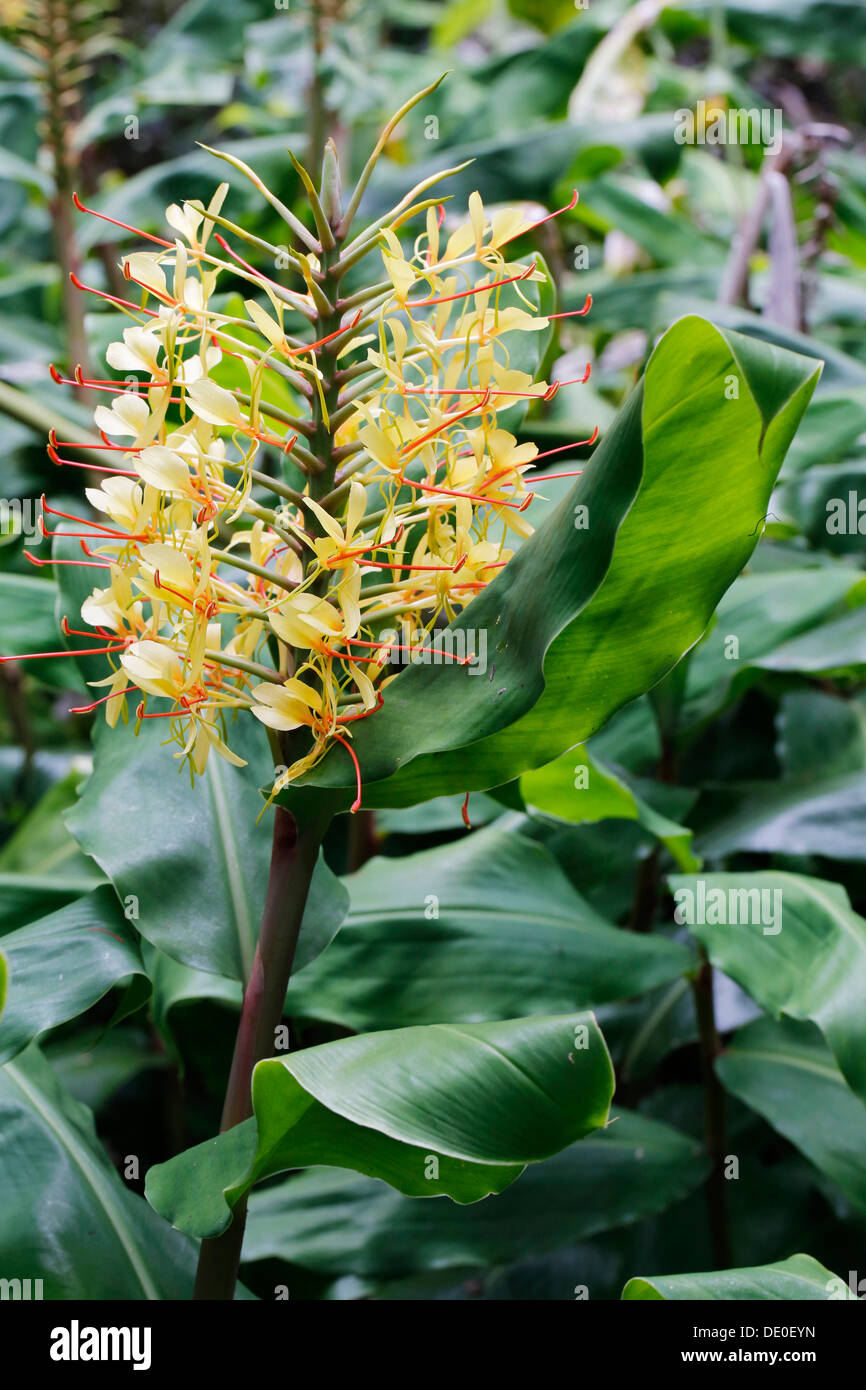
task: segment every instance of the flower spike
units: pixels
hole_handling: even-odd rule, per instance
[[[539,382],[516,366],[515,339],[569,313],[542,314],[532,285],[543,273],[537,257],[509,264],[504,247],[574,206],[574,202],[533,222],[517,208],[486,213],[478,193],[470,197],[467,221],[446,230],[445,197],[432,187],[454,170],[431,174],[350,243],[346,239],[372,171],[399,120],[436,85],[413,97],[387,124],[343,212],[335,147],[326,145],[320,192],[305,169],[295,166],[316,220],[314,236],[242,160],[213,151],[249,179],[288,225],[293,241],[282,263],[299,287],[288,289],[236,252],[229,239],[272,257],[277,249],[220,213],[229,185],[221,184],[209,204],[182,199],[165,210],[174,240],[147,233],[74,200],[77,210],[99,217],[148,247],[122,256],[123,277],[140,292],[141,303],[72,281],[125,313],[128,326],[106,352],[106,376],[48,368],[55,383],[99,392],[94,444],[48,436],[48,456],[59,466],[89,470],[99,480],[85,489],[93,513],[78,515],[43,503],[42,534],[77,539],[83,556],[44,559],[26,550],[30,563],[97,570],[78,625],[62,619],[63,636],[83,643],[80,655],[107,657],[106,693],[74,710],[83,715],[100,709],[114,726],[132,696],[136,727],[161,719],[179,759],[201,774],[211,754],[240,763],[230,744],[230,715],[250,713],[271,732],[285,762],[267,804],[341,744],[352,762],[355,812],[362,804],[362,771],[349,726],[375,717],[387,700],[395,653],[448,660],[460,671],[474,659],[447,651],[434,639],[511,560],[510,538],[532,534],[526,513],[536,495],[527,478],[549,455],[593,443],[597,437],[542,453],[504,427],[505,412],[518,402],[551,401],[570,381]],[[343,278],[364,255],[379,252],[383,272],[349,296],[340,291]],[[239,314],[227,312],[226,281],[241,279],[248,295]],[[409,251],[396,233],[414,215],[425,220]],[[118,454],[104,464],[79,461],[78,452]],[[311,327],[287,333],[287,309]],[[60,517],[75,530],[48,530],[44,518]]]

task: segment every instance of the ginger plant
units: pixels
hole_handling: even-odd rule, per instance
[[[108,397],[94,412],[106,457],[100,486],[85,489],[98,520],[59,513],[84,556],[55,555],[55,561],[103,571],[80,611],[85,627],[64,628],[87,655],[104,654],[109,669],[89,710],[102,707],[107,722],[161,720],[176,759],[195,777],[213,756],[242,763],[231,742],[235,720],[252,715],[268,730],[276,770],[266,805],[298,782],[338,743],[354,761],[357,780],[353,812],[362,804],[361,771],[351,746],[354,722],[374,717],[387,697],[395,650],[414,655],[509,563],[515,541],[532,531],[526,513],[534,497],[526,477],[541,456],[508,428],[507,411],[557,390],[514,363],[514,342],[550,326],[531,290],[547,276],[534,257],[511,260],[510,244],[539,223],[513,207],[488,216],[477,193],[469,198],[468,218],[446,231],[444,201],[430,189],[451,171],[426,178],[365,231],[350,235],[367,183],[395,125],[432,87],[411,99],[388,124],[345,205],[335,148],[326,146],[320,185],[293,159],[309,204],[311,226],[302,221],[241,160],[213,151],[253,183],[287,226],[289,245],[273,246],[222,215],[229,185],[222,184],[206,207],[195,200],[167,208],[171,239],[140,233],[153,249],[124,256],[128,300],[97,291],[131,319],[106,361],[127,380],[72,378]],[[250,1081],[254,1065],[273,1051],[304,907],[328,813],[315,808],[299,818],[279,803],[274,809],[271,873],[259,941],[244,1001],[222,1120],[224,1131],[251,1115]],[[244,1228],[240,1211],[224,1236],[203,1243],[197,1293],[206,1298],[231,1296]],[[74,443],[51,438],[49,453],[59,465],[78,467]],[[227,279],[245,284],[244,313],[232,312],[221,289]],[[362,261],[379,255],[384,271],[353,288]],[[423,219],[411,247],[400,238],[411,219]],[[399,641],[397,625],[415,633]]]

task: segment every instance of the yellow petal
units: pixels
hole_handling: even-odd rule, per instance
[[[234,395],[207,378],[194,382],[187,387],[187,394],[191,408],[196,415],[209,423],[217,425],[242,425],[246,423]]]
[[[163,491],[174,491],[184,493],[189,488],[190,476],[189,469],[185,461],[166,447],[159,445],[152,445],[142,450],[135,460],[135,466],[140,477],[147,483]]]

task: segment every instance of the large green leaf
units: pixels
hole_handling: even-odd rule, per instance
[[[174,1029],[174,1010],[204,999],[228,1007],[236,1013],[240,1011],[243,991],[240,982],[207,971],[195,970],[182,964],[145,942],[141,951],[152,989],[152,1011],[155,1024],[182,1066],[183,1062]]]
[[[114,986],[145,975],[137,944],[111,887],[106,885],[87,896],[2,938],[9,974],[9,987],[6,1008],[0,1021],[0,1062],[10,1059],[47,1030],[81,1014]]]
[[[866,705],[862,699],[845,699],[814,689],[790,691],[782,699],[777,720],[777,753],[787,776],[810,776],[824,779],[858,769],[866,770]]]
[[[663,1210],[684,1197],[704,1179],[708,1165],[703,1146],[666,1125],[635,1114],[622,1113],[605,1128],[528,1169],[519,1181],[493,1200],[468,1206],[415,1201],[374,1180],[327,1169],[312,1170],[252,1194],[243,1255],[245,1262],[274,1257],[324,1272],[386,1278],[450,1266],[496,1265],[570,1245],[599,1232],[618,1227]]]
[[[137,929],[158,948],[185,965],[233,979],[247,979],[252,961],[267,884],[271,828],[267,817],[256,823],[263,807],[259,789],[269,772],[266,743],[250,721],[240,720],[233,730],[232,743],[250,765],[237,769],[214,757],[193,788],[174,762],[156,720],[145,724],[137,740],[131,728],[110,730],[102,724],[97,735],[94,773],[67,819],[73,834],[111,879],[122,900],[137,899]],[[313,878],[298,947],[299,965],[322,950],[340,926],[348,901],[347,894],[321,858]]]
[[[84,775],[82,767],[73,765],[67,774],[51,786],[39,799],[0,850],[0,874],[24,875],[48,886],[56,882],[78,882],[80,894],[100,882],[102,877],[80,849],[64,824],[63,813],[75,803]],[[5,906],[0,912],[0,918],[7,916]]]
[[[701,1300],[706,1301],[727,1300],[784,1301],[811,1300],[856,1300],[856,1296],[839,1276],[833,1274],[812,1257],[801,1253],[780,1262],[760,1267],[671,1276],[636,1277],[628,1280],[621,1298],[631,1301]]]
[[[866,665],[866,617],[862,605],[863,594],[860,593],[860,606],[811,631],[782,644],[755,664],[766,670],[781,672],[799,672],[813,676],[851,675],[862,679]]]
[[[518,1019],[497,1023],[417,1027],[344,1039],[257,1064],[253,1080],[254,1118],[148,1172],[146,1192],[153,1206],[182,1231],[212,1237],[230,1224],[232,1208],[255,1182],[287,1169],[321,1164],[349,1168],[383,1180],[412,1197],[448,1195],[460,1203],[474,1202],[511,1184],[527,1164],[547,1158],[605,1123],[614,1085],[606,1045],[591,1013],[568,1016]]]
[[[159,1220],[140,1197],[126,1188],[108,1161],[96,1135],[90,1111],[71,1097],[62,1087],[36,1046],[0,1069],[0,1240],[4,1279],[43,1278],[45,1299],[128,1300],[188,1299],[191,1295],[195,1262],[195,1246]]]
[[[692,316],[675,324],[655,347],[643,383],[635,390],[574,488],[508,565],[451,626],[487,637],[487,675],[455,663],[412,665],[390,686],[382,712],[356,726],[354,745],[365,778],[367,804],[404,804],[457,790],[491,787],[556,757],[593,734],[615,710],[656,683],[701,636],[715,607],[754,549],[777,472],[818,377],[816,363],[730,333]],[[319,764],[306,781],[321,787],[348,789],[355,785],[348,755],[339,748]]]
[[[700,867],[700,862],[691,851],[692,831],[672,820],[650,804],[614,769],[584,747],[575,749],[543,767],[524,774],[520,779],[520,793],[529,808],[550,816],[576,823],[589,823],[608,818],[636,820],[665,845],[680,869],[688,873]],[[672,789],[650,783],[650,794],[670,794]]]
[[[0,936],[64,906],[85,894],[102,880],[102,875],[91,865],[91,872],[83,876],[52,873],[42,874],[0,873]]]
[[[761,1019],[743,1028],[715,1066],[724,1086],[767,1120],[838,1186],[859,1212],[866,1212],[866,1108],[849,1088],[815,1027],[809,1024]]]
[[[766,871],[752,874],[709,874],[702,879],[706,895],[715,894],[714,903],[724,904],[723,920],[715,924],[685,921],[692,933],[702,942],[713,964],[738,981],[767,1012],[813,1022],[821,1029],[849,1085],[866,1103],[866,1018],[862,1004],[866,993],[866,922],[852,910],[844,889],[835,883],[782,872]],[[698,879],[677,876],[670,879],[676,902],[695,903]],[[738,921],[732,924],[728,905],[737,906]]]
[[[685,728],[713,716],[755,676],[758,667],[772,661],[773,653],[791,639],[823,623],[839,611],[857,576],[847,566],[832,564],[822,568],[788,569],[745,575],[738,579],[719,604],[716,622],[690,658],[681,723]]]
[[[17,656],[43,651],[62,651],[64,643],[59,636],[54,617],[58,591],[54,581],[31,574],[0,572],[0,654]],[[73,660],[61,657],[55,660],[26,663],[33,673],[54,684],[81,685]]]
[[[862,860],[866,855],[866,770],[856,770],[825,777],[810,775],[777,781],[736,783],[708,789],[701,797],[695,812],[697,842],[702,855],[715,859],[739,851],[801,855],[818,854],[831,859]]]
[[[330,948],[291,982],[287,1004],[290,1014],[331,1020],[360,1031],[439,1021],[466,1022],[593,1007],[610,1000],[632,996],[685,973],[693,962],[688,948],[664,938],[640,935],[613,927],[578,894],[545,847],[493,825],[460,841],[398,859],[376,858],[347,880],[352,903],[347,920]]]

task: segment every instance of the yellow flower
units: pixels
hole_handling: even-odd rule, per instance
[[[300,753],[272,790],[304,774],[338,740],[351,754],[352,721],[374,716],[392,675],[387,664],[387,630],[453,618],[510,560],[507,533],[528,534],[526,474],[538,452],[503,426],[499,416],[549,388],[512,364],[514,336],[548,327],[530,292],[543,273],[533,260],[509,265],[502,248],[534,225],[522,209],[485,210],[477,192],[470,195],[467,219],[442,242],[437,209],[427,209],[426,231],[411,244],[397,235],[416,190],[372,235],[355,239],[346,260],[379,248],[388,280],[341,311],[344,244],[322,246],[245,164],[224,155],[288,220],[291,242],[280,284],[248,263],[223,236],[250,238],[221,213],[229,185],[221,184],[210,204],[172,204],[165,213],[175,240],[124,257],[124,270],[149,302],[142,313],[132,299],[125,305],[131,321],[106,354],[110,368],[139,378],[95,410],[95,424],[112,442],[102,483],[85,491],[100,521],[87,521],[87,552],[111,577],[85,600],[81,617],[106,639],[105,715],[112,726],[124,712],[128,682],[140,692],[139,718],[164,717],[179,758],[201,773],[212,751],[234,763],[225,714],[251,711],[273,737],[301,729]],[[245,314],[225,313],[224,273],[246,281]],[[149,697],[169,701],[168,711],[147,712]],[[311,318],[312,333],[296,339],[294,324]],[[218,226],[220,255],[207,249]]]
[[[255,687],[251,693],[256,702],[252,707],[252,713],[263,723],[275,730],[288,731],[304,725],[312,727],[322,713],[322,696],[300,679],[292,678],[280,685],[273,683],[263,683]]]
[[[270,624],[276,634],[290,646],[303,650],[313,649],[321,652],[325,650],[333,640],[341,637],[344,633],[343,619],[340,611],[327,601],[307,592],[292,595],[269,615]]]

